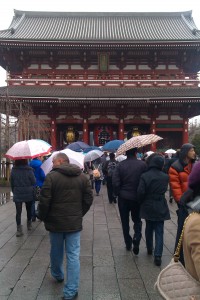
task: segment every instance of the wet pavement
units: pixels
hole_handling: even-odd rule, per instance
[[[98,197],[94,196],[94,202],[90,210],[84,218],[84,228],[81,235],[81,276],[79,292],[77,300],[145,300],[149,299],[156,300],[161,299],[154,289],[154,284],[161,269],[169,263],[173,252],[176,230],[176,203],[169,204],[171,215],[171,220],[165,222],[164,249],[161,268],[153,265],[153,257],[148,255],[146,249],[144,239],[144,225],[143,228],[143,238],[141,242],[139,255],[135,256],[132,251],[128,252],[125,248],[117,205],[108,203],[106,188],[107,187],[103,186]],[[0,300],[54,300],[61,299],[62,293],[63,283],[58,283],[50,276],[49,261],[49,235],[45,230],[42,222],[38,221],[34,222],[32,231],[28,232],[26,226],[26,219],[25,206],[23,206],[23,214],[22,219],[24,234],[22,237],[16,237],[15,208],[9,188],[0,188]]]

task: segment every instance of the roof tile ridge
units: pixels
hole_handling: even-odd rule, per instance
[[[194,26],[193,26],[190,24],[189,23],[185,17],[184,14],[181,14],[181,17],[184,22],[190,30],[191,30],[192,34],[196,35],[197,32],[200,32],[200,30],[199,30]]]
[[[25,13],[23,13],[18,23],[14,26],[8,29],[11,31],[11,34],[14,34],[16,30],[22,22],[23,21],[25,17]]]

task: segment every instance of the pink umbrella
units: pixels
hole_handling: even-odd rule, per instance
[[[36,157],[41,156],[48,154],[51,150],[51,145],[44,141],[39,139],[29,139],[31,140],[26,140],[15,143],[10,149],[6,152],[5,157],[9,158],[13,160],[24,159],[31,159]]]
[[[147,134],[149,135],[145,135],[135,136],[126,141],[125,143],[120,146],[116,153],[116,156],[123,154],[127,151],[133,148],[140,148],[145,146],[156,142],[162,139],[164,139],[163,138],[157,135],[153,134]]]

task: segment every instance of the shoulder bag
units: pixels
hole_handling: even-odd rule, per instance
[[[163,299],[170,300],[176,299],[183,300],[200,300],[200,282],[196,280],[191,276],[180,262],[179,263],[180,252],[183,236],[185,225],[190,216],[197,212],[193,212],[186,218],[179,241],[178,245],[175,252],[174,256],[169,265],[162,270],[158,276],[157,280],[154,287],[159,293]]]

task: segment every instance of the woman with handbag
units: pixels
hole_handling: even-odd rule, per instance
[[[198,213],[193,213],[188,220],[185,225],[183,237],[183,248],[185,264],[185,267],[189,274],[194,278],[199,281],[200,281],[200,214]]]
[[[182,196],[180,200],[180,204],[178,214],[178,225],[176,238],[175,249],[176,249],[182,231],[183,225],[185,220],[191,211],[195,210],[190,208],[190,205],[195,198],[196,200],[199,195],[200,197],[200,161],[199,161],[194,164],[191,172],[188,179],[188,189]],[[180,262],[185,266],[183,252],[181,246],[180,257]],[[197,213],[198,211],[198,206],[197,208]]]

